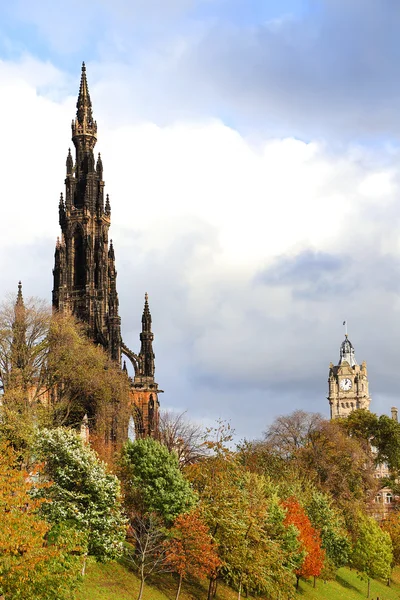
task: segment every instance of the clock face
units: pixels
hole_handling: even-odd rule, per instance
[[[340,380],[340,388],[344,391],[348,391],[350,390],[352,386],[352,382],[351,379],[347,378]]]

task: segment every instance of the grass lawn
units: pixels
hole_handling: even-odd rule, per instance
[[[120,564],[114,562],[103,565],[89,562],[86,576],[81,588],[76,594],[76,600],[136,600],[139,588],[139,581],[136,576]],[[336,581],[325,583],[317,579],[315,590],[312,581],[301,581],[297,595],[299,600],[361,600],[367,596],[367,582],[359,579],[356,573],[345,568],[338,570]],[[143,600],[174,600],[176,589],[176,581],[171,575],[165,575],[145,585]],[[370,600],[400,600],[400,569],[396,569],[393,575],[393,581],[390,588],[383,582],[371,580]],[[184,584],[180,598],[182,600],[205,600],[207,596],[207,584],[203,586]],[[218,588],[217,600],[236,600],[238,593],[220,584]]]
[[[139,589],[139,579],[119,563],[113,562],[108,564],[89,563],[87,567],[87,573],[81,588],[76,594],[76,600],[136,600]],[[175,600],[177,581],[170,575],[164,575],[151,581],[152,585],[145,583],[143,595],[143,600]],[[184,582],[180,596],[180,600],[205,600],[207,596],[208,585],[191,584]],[[237,600],[237,593],[224,585],[219,584],[216,600]]]
[[[336,581],[329,582],[325,584],[323,581],[317,580],[315,589],[314,590],[312,580],[300,582],[298,597],[307,600],[360,600],[367,597],[367,581],[360,580],[355,571],[351,571],[347,568],[341,568],[337,574]],[[382,581],[371,580],[370,591],[370,600],[400,600],[400,572],[397,568],[393,574],[393,580],[390,588]]]

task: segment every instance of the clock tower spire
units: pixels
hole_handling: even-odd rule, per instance
[[[328,380],[329,388],[329,392],[328,399],[330,407],[330,415],[331,419],[343,417],[347,417],[354,409],[362,409],[369,410],[370,400],[366,361],[362,362],[361,366],[356,362],[354,349],[346,331],[345,338],[340,347],[340,357],[337,365],[330,363]]]

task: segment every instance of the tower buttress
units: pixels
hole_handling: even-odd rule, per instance
[[[130,359],[134,358],[135,372],[131,394],[132,401],[140,415],[140,425],[136,432],[141,436],[149,436],[158,437],[159,413],[159,405],[158,394],[162,392],[155,381],[155,355],[153,349],[153,345],[154,335],[151,330],[152,322],[148,299],[148,295],[146,292],[142,320],[142,330],[140,335],[141,347],[138,356],[134,355],[124,346],[123,351]]]

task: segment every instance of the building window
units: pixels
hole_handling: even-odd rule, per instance
[[[80,231],[76,231],[74,237],[74,286],[78,287],[82,287],[85,285],[86,271],[86,259],[84,249],[83,239],[82,235]]]

